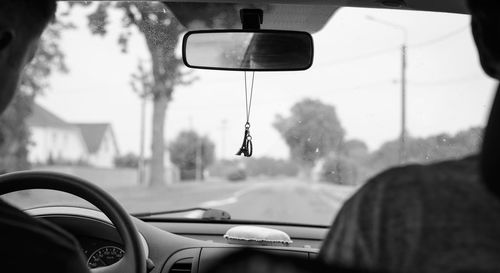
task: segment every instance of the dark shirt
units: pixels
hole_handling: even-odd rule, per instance
[[[43,220],[35,219],[10,205],[0,200],[0,271],[8,273],[26,272],[27,273],[41,272],[54,273],[85,273],[89,272],[83,257],[83,254],[78,243],[73,237],[63,230]]]
[[[492,272],[500,272],[500,202],[480,182],[477,157],[470,157],[462,160],[450,161],[425,166],[417,165],[394,168],[379,175],[365,184],[354,196],[347,201],[339,213],[326,240],[320,253],[320,257],[329,264],[338,264],[346,266],[403,273]]]

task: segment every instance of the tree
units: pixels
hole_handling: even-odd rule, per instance
[[[204,170],[213,163],[215,158],[215,144],[207,137],[202,137],[193,131],[182,131],[170,145],[170,155],[172,163],[176,165],[181,170],[181,180],[191,180],[196,178],[198,173],[200,179],[204,179]]]
[[[36,97],[48,89],[50,76],[55,72],[60,72],[64,73],[68,71],[67,67],[64,61],[64,54],[59,46],[59,42],[63,31],[67,29],[73,28],[73,25],[62,21],[64,15],[48,27],[43,34],[40,42],[38,51],[30,65],[27,66],[21,79],[20,85],[11,103],[5,111],[0,117],[0,172],[8,172],[27,169],[31,166],[28,161],[29,131],[26,121],[31,113],[33,104]]]
[[[370,155],[367,145],[361,140],[354,139],[343,142],[338,153],[332,154],[325,159],[321,167],[320,180],[337,184],[352,185],[358,184],[366,179],[371,174],[369,169],[365,167]]]
[[[361,169],[356,162],[350,159],[343,157],[328,157],[325,161],[322,167],[320,175],[320,179],[323,181],[341,185],[354,185],[358,184],[361,176]]]
[[[114,163],[115,167],[120,168],[134,168],[134,169],[138,168],[139,162],[139,158],[136,154],[130,153],[125,154],[127,155],[118,156],[114,159]]]
[[[110,8],[122,11],[122,19],[123,31],[119,37],[118,43],[121,47],[122,52],[126,53],[129,39],[131,35],[131,28],[135,27],[143,36],[150,54],[150,69],[145,70],[152,75],[150,79],[142,78],[137,80],[146,80],[150,82],[140,82],[141,87],[149,87],[140,91],[141,95],[152,99],[153,104],[152,136],[150,174],[150,186],[162,186],[164,182],[164,156],[165,148],[164,137],[166,113],[175,85],[190,84],[192,80],[186,80],[185,74],[181,69],[183,60],[176,55],[176,48],[180,35],[184,30],[182,25],[177,21],[172,12],[165,8],[164,4],[160,2],[104,2],[96,5],[95,10],[88,16],[90,29],[93,34],[100,35],[107,35],[108,15]]]
[[[455,159],[473,154],[478,153],[482,142],[482,135],[483,129],[478,127],[473,127],[469,129],[461,131],[454,135],[445,134],[445,133],[435,135],[424,138],[420,138],[408,137],[406,143],[407,159],[408,163],[429,163],[449,159]],[[376,173],[386,168],[393,166],[398,165],[398,158],[399,140],[393,140],[383,144],[380,148],[371,155],[367,165]]]
[[[110,9],[122,11],[123,31],[119,37],[118,42],[121,47],[122,52],[126,53],[129,39],[131,35],[131,28],[135,27],[143,35],[151,57],[151,67],[146,72],[152,74],[151,81],[145,85],[152,87],[139,92],[153,101],[153,109],[151,159],[150,186],[159,186],[164,184],[164,135],[166,112],[174,90],[176,86],[192,83],[196,78],[188,78],[182,69],[182,60],[175,54],[180,34],[185,30],[176,18],[180,18],[184,24],[200,28],[219,28],[223,27],[232,28],[239,24],[239,5],[228,3],[183,3],[140,2],[103,2],[96,5],[94,10],[88,17],[90,31],[97,35],[107,35],[107,30],[109,13]],[[78,4],[86,6],[93,6],[85,2]],[[138,85],[144,86],[143,82],[139,79]]]
[[[361,140],[353,139],[354,140],[349,140],[344,142],[341,147],[340,152],[344,157],[350,158],[359,163],[363,162],[367,159],[369,155],[369,151],[367,145],[362,141]]]
[[[344,139],[345,132],[338,120],[334,106],[325,104],[318,100],[306,99],[295,104],[291,109],[291,115],[285,118],[277,115],[274,126],[280,133],[286,142],[290,149],[291,158],[299,164],[301,178],[311,179],[311,171],[318,159],[323,158],[333,152],[337,152]]]

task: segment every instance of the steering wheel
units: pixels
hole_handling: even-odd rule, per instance
[[[36,189],[44,189],[55,190],[72,194],[81,198],[87,201],[99,209],[108,217],[115,227],[124,243],[125,253],[121,260],[112,265],[91,270],[92,273],[146,273],[146,258],[139,234],[129,215],[119,203],[110,195],[95,185],[76,177],[70,175],[51,172],[35,171],[25,171],[6,174],[0,176],[0,195],[23,190]]]

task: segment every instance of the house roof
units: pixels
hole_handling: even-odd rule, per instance
[[[32,114],[28,117],[27,122],[28,126],[50,127],[53,128],[62,128],[66,129],[70,128],[74,128],[74,125],[65,121],[46,109],[41,106],[37,104],[34,104],[32,110]]]
[[[68,123],[43,107],[35,103],[33,106],[32,113],[27,120],[27,125],[31,127],[41,127],[76,130],[80,132],[84,143],[91,154],[96,153],[99,149],[102,142],[106,134],[107,130],[110,130],[114,147],[118,152],[118,149],[113,131],[110,123]]]
[[[83,138],[85,142],[90,153],[94,153],[98,151],[106,132],[111,126],[109,123],[76,123],[74,125],[80,128]]]

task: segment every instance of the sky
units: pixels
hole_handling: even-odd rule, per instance
[[[318,99],[334,106],[348,139],[362,139],[372,151],[385,142],[397,138],[401,130],[401,100],[400,93],[401,56],[399,48],[404,38],[401,31],[367,19],[368,16],[403,26],[407,29],[408,40],[407,101],[407,129],[412,136],[422,137],[440,133],[455,133],[473,126],[484,126],[496,84],[481,71],[469,26],[469,17],[464,15],[372,9],[344,8],[336,13],[322,30],[313,35],[315,50],[314,64],[309,70],[298,72],[261,72],[255,74],[254,93],[250,119],[254,148],[254,156],[288,157],[288,148],[272,124],[277,115],[287,116],[291,107],[304,98]],[[108,122],[112,124],[121,153],[138,153],[140,134],[140,100],[130,87],[130,75],[135,72],[139,61],[149,61],[149,56],[142,36],[133,29],[128,54],[121,53],[117,41],[121,28],[118,13],[112,13],[109,34],[104,37],[93,36],[86,27],[85,10],[77,9],[72,18],[78,27],[63,34],[61,44],[70,71],[66,74],[53,74],[50,89],[36,101],[65,120],[72,122]],[[183,130],[192,129],[212,139],[216,145],[216,153],[219,158],[235,158],[243,137],[245,118],[244,72],[193,70],[192,74],[199,78],[192,85],[176,87],[167,112],[166,137],[168,143]],[[150,145],[152,104],[147,103],[146,148]]]

